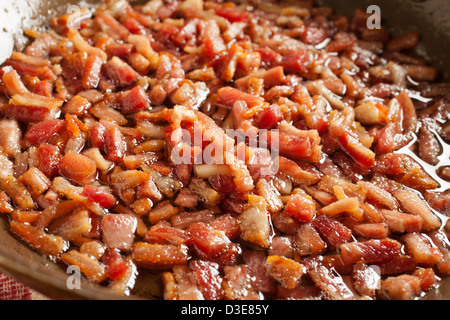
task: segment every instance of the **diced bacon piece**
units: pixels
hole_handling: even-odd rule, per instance
[[[109,159],[114,162],[118,162],[122,160],[125,155],[127,150],[127,146],[125,138],[119,129],[115,126],[110,126],[106,128],[104,136],[105,142],[104,148],[106,152]]]
[[[91,240],[93,241],[88,241],[84,243],[80,246],[80,253],[83,253],[95,258],[98,260],[102,257],[106,250],[105,246],[99,241],[97,240]]]
[[[380,268],[380,275],[394,275],[404,273],[411,273],[416,269],[417,265],[415,261],[411,256],[407,255],[401,255],[393,257],[392,259],[373,263]]]
[[[179,209],[164,201],[164,202],[159,203],[157,207],[150,211],[148,217],[150,223],[154,224],[162,220],[168,220],[179,212]]]
[[[138,186],[137,193],[138,197],[147,197],[151,199],[151,200],[155,202],[160,201],[163,199],[163,195],[161,193],[153,180],[154,179],[148,179],[148,180],[142,183]]]
[[[219,203],[221,198],[220,194],[215,190],[209,186],[207,182],[203,180],[195,178],[192,178],[190,183],[188,187],[189,190],[198,195],[201,200],[210,205],[215,205]]]
[[[98,55],[90,54],[86,52],[77,52],[64,58],[61,63],[62,71],[62,75],[71,87],[71,91],[78,92],[84,89],[90,89],[95,88],[99,85],[101,76],[101,70],[103,63],[102,59]]]
[[[143,110],[149,109],[150,106],[148,98],[144,91],[142,87],[137,86],[132,89],[123,93],[121,96],[121,110],[125,113],[131,113]]]
[[[25,138],[32,144],[38,145],[44,142],[48,142],[54,135],[62,131],[65,126],[65,120],[55,119],[48,120],[42,121],[32,125],[25,134]]]
[[[322,239],[319,234],[308,222],[299,226],[298,229],[293,237],[293,249],[298,255],[303,256],[316,255],[324,253],[327,247],[326,243]]]
[[[73,211],[78,207],[77,203],[73,200],[67,200],[49,206],[42,211],[33,223],[34,226],[39,229],[43,229],[47,227],[55,218],[61,217]]]
[[[152,69],[156,68],[158,61],[158,53],[153,50],[149,37],[142,35],[129,35],[127,38],[127,42],[135,46],[137,52],[141,54],[148,60],[150,65],[149,67]]]
[[[403,127],[404,132],[408,132],[411,131],[415,132],[418,124],[418,119],[415,107],[411,99],[406,91],[403,91],[399,93],[396,98],[400,105],[403,113],[402,129]]]
[[[286,71],[291,72],[297,72],[301,74],[306,74],[310,71],[311,65],[310,56],[307,50],[290,49],[285,52],[282,58],[281,64]]]
[[[295,245],[294,241],[291,236],[275,236],[272,240],[270,248],[269,246],[268,254],[271,255],[276,255],[283,256],[288,258],[292,258],[294,254],[293,245]]]
[[[19,180],[30,188],[31,191],[34,195],[39,196],[43,194],[51,186],[51,182],[49,178],[36,167],[32,167],[25,172],[25,173],[20,176]]]
[[[145,241],[150,243],[169,244],[178,245],[187,244],[190,239],[189,234],[184,230],[174,227],[173,227],[161,222],[154,225],[149,229],[144,238]]]
[[[352,212],[359,209],[359,200],[356,198],[352,197],[350,198],[346,198],[340,199],[320,209],[320,212],[327,215],[331,217],[336,217],[345,212]]]
[[[250,94],[244,92],[235,88],[229,87],[221,87],[217,92],[216,104],[224,106],[232,107],[236,101],[241,100],[245,102],[249,108],[260,106],[264,103],[264,100],[260,97]]]
[[[21,143],[22,133],[18,123],[16,120],[2,119],[0,122],[0,148],[8,157],[12,157],[20,153],[21,149]]]
[[[103,101],[96,104],[91,108],[89,109],[89,113],[96,117],[100,119],[100,123],[105,127],[110,127],[112,122],[120,126],[124,125],[128,123],[128,121],[122,113],[115,109],[110,106]]]
[[[212,228],[214,230],[223,232],[228,238],[232,241],[236,240],[240,235],[240,230],[239,223],[238,219],[234,217],[229,214],[223,214],[212,221],[208,223],[208,226]]]
[[[56,114],[63,102],[59,99],[46,97],[28,92],[23,93],[18,93],[13,95],[5,110],[5,114],[10,117],[25,122],[33,122],[45,120],[51,118]]]
[[[43,33],[38,37],[26,48],[25,53],[30,56],[41,58],[47,58],[52,48],[52,47],[56,45],[56,40],[51,36],[47,33]]]
[[[69,179],[73,180],[82,184],[87,184],[92,182],[96,178],[97,170],[95,162],[89,158],[76,152],[70,151],[66,153],[62,160],[60,168],[62,174]]]
[[[17,222],[18,221],[11,221],[10,224],[11,231],[23,239],[30,244],[35,248],[41,252],[51,257],[56,258],[63,252],[68,248],[67,244],[62,237],[49,234],[42,230],[36,228],[29,224]]]
[[[206,223],[211,222],[214,218],[214,213],[211,211],[206,209],[198,211],[193,212],[191,211],[186,211],[173,215],[170,219],[171,224],[176,228],[185,229],[191,225],[195,223],[200,222]]]
[[[253,196],[255,203],[251,204],[250,203],[250,207],[241,213],[238,218],[240,222],[241,236],[243,240],[251,242],[260,246],[264,248],[268,248],[270,243],[270,233],[269,214],[267,210],[265,202],[263,198],[258,196]]]
[[[292,194],[289,199],[283,211],[289,216],[300,223],[306,223],[312,221],[316,214],[316,206],[312,199],[301,194]]]
[[[355,288],[360,295],[371,299],[375,299],[377,291],[381,288],[380,276],[375,269],[365,264],[359,263],[354,266],[352,274],[353,281]]]
[[[420,281],[418,277],[410,275],[401,275],[396,277],[390,277],[385,280],[381,280],[381,286],[380,290],[385,299],[400,300],[413,300],[421,294]]]
[[[186,265],[177,265],[173,267],[173,272],[175,279],[177,283],[178,291],[178,300],[203,300],[204,298],[196,283],[196,279],[191,269]]]
[[[335,193],[335,187],[342,187],[344,192],[347,197],[354,197],[358,198],[361,202],[365,200],[366,194],[366,190],[357,185],[345,180],[333,177],[327,175],[321,180],[318,185],[319,189],[327,192],[333,194]]]
[[[11,198],[16,206],[17,206],[22,210],[30,210],[35,209],[36,205],[30,193],[23,183],[13,176],[9,175],[2,180],[0,184],[0,188],[4,190]]]
[[[203,296],[207,300],[221,300],[224,296],[224,292],[222,286],[223,279],[219,271],[219,265],[213,262],[198,260],[194,260],[190,262],[191,268],[195,278],[198,286]]]
[[[318,231],[321,236],[331,248],[337,247],[349,241],[352,234],[350,229],[346,227],[340,222],[332,218],[325,214],[318,214],[312,222],[312,226]]]
[[[36,57],[29,56],[21,52],[16,51],[12,53],[10,58],[6,59],[5,63],[13,68],[23,75],[28,75],[35,76],[42,80],[49,80],[53,81],[55,78],[55,74],[51,70],[49,66],[50,64],[49,60]]]
[[[107,249],[105,253],[103,254],[101,262],[106,266],[106,272],[108,276],[111,280],[115,281],[119,280],[125,276],[129,267],[128,263],[124,259],[121,255],[119,250],[115,249]]]
[[[177,285],[173,273],[168,271],[166,271],[161,273],[161,277],[162,285],[164,289],[163,292],[163,296],[164,300],[176,300],[178,296],[177,291]]]
[[[244,262],[247,267],[248,272],[251,277],[252,283],[253,288],[257,291],[262,293],[266,295],[273,296],[276,292],[276,282],[270,275],[267,269],[267,257],[265,253],[260,251],[245,251],[243,254],[243,258]]]
[[[207,225],[201,222],[198,222],[188,227],[187,232],[190,233],[192,245],[196,254],[201,258],[206,260],[230,264],[228,260],[235,261],[237,253],[237,248],[222,231],[214,230]]]
[[[79,117],[83,116],[91,106],[91,104],[89,100],[84,97],[83,98],[80,92],[80,95],[76,95],[65,104],[62,110],[63,113],[67,113],[72,114]]]
[[[98,148],[88,148],[90,149],[86,149],[81,153],[86,156],[95,162],[97,167],[100,171],[108,171],[108,169],[112,166],[111,162],[105,159]]]
[[[151,244],[143,242],[137,242],[133,244],[131,257],[134,263],[139,267],[150,269],[163,270],[170,269],[176,265],[186,265],[190,257],[188,249],[185,245],[159,244]]]
[[[371,150],[366,147],[356,138],[349,134],[344,134],[339,137],[339,144],[348,155],[356,162],[364,168],[371,168],[375,163],[375,153]]]
[[[219,16],[226,18],[229,22],[247,22],[249,18],[249,14],[247,12],[233,8],[224,6],[220,6],[216,8],[215,13]]]
[[[283,118],[283,115],[278,105],[276,104],[272,104],[262,110],[262,111],[257,117],[256,121],[258,128],[263,129],[271,129],[275,127]]]
[[[71,250],[61,255],[61,258],[63,262],[70,266],[77,266],[82,273],[90,280],[96,283],[101,283],[107,279],[107,275],[105,266],[95,259],[85,254],[79,252],[75,250]]]
[[[439,249],[442,254],[443,258],[439,261],[436,264],[436,266],[440,272],[446,275],[450,274],[450,250],[448,244],[448,238],[446,234],[444,232],[440,231],[435,231],[429,234],[428,235],[428,236],[432,241],[435,246]]]
[[[356,235],[361,236],[366,238],[377,239],[387,238],[390,234],[390,230],[389,225],[383,222],[379,222],[381,223],[366,223],[358,224],[352,227],[352,232]]]
[[[263,132],[261,140],[267,142],[268,148],[274,148],[278,149],[280,154],[294,160],[304,160],[316,163],[321,159],[321,153],[320,138],[316,130],[301,130],[282,122],[278,127],[279,131],[271,131]],[[277,142],[274,146],[273,142]]]
[[[307,186],[312,185],[320,181],[320,176],[318,172],[304,170],[299,164],[282,156],[278,156],[274,161],[278,167],[278,171],[284,175],[290,178],[295,182],[299,184]]]
[[[209,58],[214,58],[222,52],[224,52],[227,48],[223,39],[221,36],[210,36],[212,37],[207,37],[203,39],[204,51],[205,56]]]
[[[187,189],[182,189],[175,200],[174,203],[179,206],[186,208],[193,208],[196,206],[199,199],[198,195],[195,194]]]
[[[398,209],[398,203],[396,199],[390,193],[383,189],[370,182],[364,181],[361,180],[356,183],[360,186],[361,186],[367,190],[367,198],[368,198],[377,202],[378,203],[383,205],[392,210],[394,210]]]
[[[411,254],[417,263],[422,264],[433,265],[442,260],[443,256],[439,249],[435,247],[433,243],[423,234],[416,232],[412,233],[409,233],[403,236],[402,239],[405,243],[408,250]]]
[[[416,192],[410,190],[404,189],[393,191],[393,194],[397,199],[400,203],[403,210],[411,214],[420,216],[423,220],[423,226],[422,231],[427,232],[438,229],[442,223],[439,217],[433,213],[426,203],[424,202]]]
[[[420,216],[402,213],[397,211],[393,211],[382,209],[381,212],[387,223],[391,231],[395,233],[418,232],[422,230],[423,220]]]
[[[439,187],[438,183],[427,173],[423,167],[412,158],[408,156],[403,156],[403,163],[405,171],[405,174],[399,177],[395,177],[395,180],[412,189],[418,190],[420,191],[430,189],[435,189]]]
[[[316,286],[312,285],[305,286],[301,285],[293,289],[286,289],[279,285],[277,292],[277,296],[279,299],[292,300],[310,300],[308,299],[314,300],[319,299],[319,300],[323,298],[323,294],[320,288]]]
[[[280,282],[282,286],[288,289],[292,289],[298,286],[301,282],[301,278],[305,272],[305,267],[301,264],[291,259],[285,257],[273,255],[267,258],[267,268],[270,275],[279,282]]]
[[[95,16],[94,21],[99,25],[101,30],[106,33],[110,36],[115,40],[124,40],[128,36],[129,32],[124,26],[111,15],[105,11],[101,11]]]
[[[137,224],[136,218],[134,216],[126,214],[108,214],[102,217],[101,225],[102,231],[102,239],[103,243],[110,248],[116,248],[123,251],[129,251],[131,248],[134,241],[134,235],[136,230]]]
[[[225,266],[223,270],[225,275],[224,280],[223,286],[225,291],[225,298],[229,300],[257,300],[261,299],[261,298],[252,285],[251,278],[249,274],[248,269],[245,265],[237,265],[235,266]]]
[[[346,265],[350,265],[359,262],[370,263],[389,260],[401,254],[401,244],[395,240],[387,238],[388,239],[375,239],[362,242],[352,242],[341,244],[339,247],[341,258]]]
[[[5,86],[6,92],[9,96],[12,96],[18,93],[20,93],[29,92],[29,91],[23,82],[20,76],[16,70],[12,69],[5,72],[4,73],[2,77],[3,82]]]
[[[448,214],[450,211],[450,190],[445,190],[447,191],[439,192],[428,192],[424,195],[426,200],[433,209],[443,214]]]
[[[310,26],[305,28],[303,33],[302,36],[302,41],[308,44],[317,45],[323,42],[328,36],[327,31],[325,28],[321,28],[315,27]]]
[[[394,38],[388,43],[387,48],[390,51],[400,51],[414,49],[417,45],[419,41],[419,33],[417,32],[409,32]]]
[[[57,219],[48,227],[48,232],[52,234],[58,235],[69,241],[76,240],[77,237],[86,233],[90,231],[92,227],[90,221],[89,212],[86,210],[78,210]]]
[[[103,65],[103,71],[106,77],[112,80],[115,85],[119,87],[124,87],[132,84],[136,82],[140,77],[140,76],[134,69],[121,59],[117,57],[112,57],[108,62]]]
[[[86,196],[88,200],[98,203],[101,206],[108,209],[109,208],[113,207],[117,202],[116,198],[111,193],[107,192],[101,188],[90,185],[85,185],[83,189],[82,195]]]
[[[84,39],[78,31],[78,30],[72,28],[68,30],[67,34],[67,38],[74,44],[75,48],[79,50],[81,52],[85,52],[91,55],[94,55],[99,57],[102,61],[106,61],[107,59],[107,55],[105,52],[98,48],[92,46],[85,40]]]
[[[355,297],[352,292],[344,282],[340,275],[334,272],[325,266],[322,260],[321,256],[313,258],[307,260],[305,265],[306,265],[309,275],[313,281],[324,293],[327,298],[333,300],[351,300]]]
[[[277,194],[275,189],[267,180],[261,179],[257,182],[256,187],[257,189],[259,194],[263,197],[264,197],[267,203],[268,208],[271,213],[275,213],[280,211],[282,209],[283,205],[282,201],[281,200]]]
[[[418,140],[419,147],[418,149],[419,157],[426,162],[432,165],[438,165],[439,161],[438,157],[441,153],[441,145],[434,134],[428,129],[426,125],[422,121],[422,126],[419,131],[419,135]]]

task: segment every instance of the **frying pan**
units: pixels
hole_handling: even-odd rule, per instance
[[[450,77],[450,60],[447,55],[450,50],[450,2],[445,0],[316,0],[316,3],[333,7],[337,13],[351,17],[357,8],[366,9],[370,4],[379,6],[383,23],[391,34],[395,36],[409,31],[419,31],[422,37],[416,53],[420,57],[424,58],[432,65],[440,70],[442,79],[448,81]],[[82,281],[80,289],[69,289],[67,284],[70,274],[66,274],[62,268],[28,247],[9,233],[7,219],[0,219],[0,270],[17,279],[26,285],[54,299],[124,299],[124,297],[113,294],[104,288]],[[66,13],[71,4],[83,7],[92,8],[101,2],[94,0],[0,0],[0,64],[15,50],[21,50],[26,46],[28,39],[23,33],[24,29],[33,28],[38,30],[47,27],[51,17]],[[140,274],[136,287],[129,299],[143,298],[152,299],[161,297],[161,288],[156,274],[144,272]],[[438,288],[427,293],[424,299],[450,299],[450,277],[443,280]]]

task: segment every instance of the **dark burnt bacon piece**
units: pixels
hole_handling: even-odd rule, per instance
[[[94,13],[86,9],[51,19],[51,29],[27,32],[33,39],[24,52],[14,51],[0,68],[0,215],[7,217],[12,233],[54,261],[76,266],[90,283],[106,286],[119,295],[133,294],[136,281],[140,292],[152,292],[154,284],[145,283],[146,270],[161,278],[160,297],[168,300],[183,299],[417,299],[439,285],[439,279],[450,275],[449,219],[450,209],[449,121],[450,85],[437,82],[439,71],[410,54],[421,40],[417,31],[391,38],[384,27],[372,30],[365,27],[369,14],[359,9],[352,18],[335,14],[331,8],[316,6],[314,1],[280,1],[150,0],[134,6],[125,0],[106,0]]]

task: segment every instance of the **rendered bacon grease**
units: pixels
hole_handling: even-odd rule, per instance
[[[26,31],[33,41],[23,52],[14,52],[1,68],[0,173],[0,210],[9,221],[11,232],[53,261],[78,268],[87,279],[124,295],[133,294],[134,284],[146,287],[139,275],[150,272],[159,275],[163,299],[415,299],[439,287],[439,281],[450,273],[447,216],[450,212],[449,195],[450,85],[439,82],[439,72],[411,53],[420,40],[415,31],[392,39],[384,28],[371,30],[365,26],[369,16],[359,9],[352,18],[335,15],[329,7],[316,7],[311,0],[283,3],[258,0],[240,3],[193,0],[179,1],[152,0],[136,7],[123,0],[110,0],[93,12],[86,9],[54,19],[46,32]]]

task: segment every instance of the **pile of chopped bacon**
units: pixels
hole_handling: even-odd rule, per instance
[[[27,31],[34,41],[22,52],[14,52],[0,68],[1,117],[0,132],[0,212],[9,219],[11,232],[54,261],[77,266],[88,280],[107,287],[119,294],[133,294],[133,288],[145,268],[160,275],[164,299],[415,299],[440,286],[438,279],[450,274],[449,232],[450,196],[449,186],[450,84],[438,83],[438,71],[410,53],[420,41],[415,31],[392,39],[384,28],[371,30],[366,27],[367,14],[359,9],[352,18],[335,15],[329,7],[315,7],[312,0],[285,3],[253,0],[246,3],[218,2],[207,0],[151,0],[144,5],[132,6],[125,0],[108,0],[93,13],[87,9],[53,19],[47,32]],[[212,148],[225,151],[213,164],[194,160]],[[249,134],[244,142],[227,135],[229,128]],[[182,131],[203,136],[200,145],[184,137]],[[175,161],[176,150],[187,150],[187,161],[182,163]],[[255,145],[253,139],[266,138],[266,145]]]

